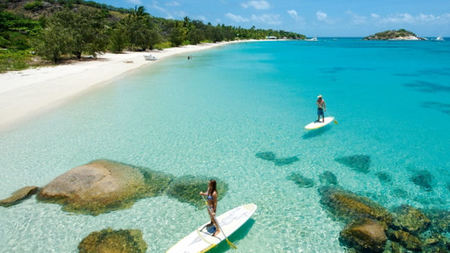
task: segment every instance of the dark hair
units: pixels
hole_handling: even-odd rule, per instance
[[[208,195],[213,196],[211,195],[215,192],[213,191],[216,191],[216,180],[211,179],[209,182],[208,189]]]

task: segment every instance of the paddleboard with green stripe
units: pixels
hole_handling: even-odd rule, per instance
[[[214,237],[208,230],[207,226],[208,222],[204,224],[181,240],[167,251],[167,253],[194,253],[205,252],[216,246],[225,239],[224,232],[228,237],[237,230],[253,215],[257,208],[255,204],[251,203],[237,207],[215,218],[219,225],[223,230],[224,233],[220,233]]]

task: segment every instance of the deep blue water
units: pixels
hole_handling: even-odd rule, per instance
[[[95,159],[106,158],[167,172],[176,176],[191,175],[216,177],[228,183],[229,191],[219,203],[220,212],[248,202],[255,202],[259,207],[252,220],[236,237],[239,252],[338,252],[346,250],[338,242],[339,232],[345,224],[333,219],[319,203],[320,174],[327,170],[335,174],[341,187],[370,198],[389,208],[407,204],[420,208],[449,209],[450,161],[450,42],[420,41],[364,41],[353,38],[347,39],[319,38],[318,42],[295,41],[242,43],[193,54],[193,60],[187,62],[186,55],[172,57],[74,99],[62,106],[10,131],[0,132],[0,200],[24,185],[44,185],[65,171]],[[34,197],[17,206],[0,209],[0,252],[76,252],[78,243],[91,232],[108,227],[141,229],[151,252],[163,252],[207,219],[206,212],[167,197],[159,197],[140,200],[130,209],[103,214],[95,217],[65,213],[56,205],[37,203]],[[302,127],[316,118],[315,98],[322,93],[327,104],[327,115],[335,116],[339,124],[308,133]],[[362,173],[339,162],[340,158],[349,156],[369,157],[368,171]],[[302,189],[286,178],[294,171],[314,180],[314,187]],[[412,178],[425,170],[431,174],[431,190],[413,183]],[[291,158],[277,164],[257,157],[258,152],[274,152],[278,158]],[[392,180],[382,182],[377,175],[382,171]],[[227,250],[224,245],[217,252]]]

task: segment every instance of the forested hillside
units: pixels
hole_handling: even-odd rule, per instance
[[[274,36],[278,38],[305,39],[304,35],[284,31],[257,29],[253,27],[249,29],[224,25],[214,25],[186,17],[182,20],[166,19],[152,16],[143,6],[132,9],[119,8],[90,1],[76,0],[2,0],[0,7],[0,71],[26,68],[31,65],[49,62],[57,63],[65,59],[76,58],[80,59],[84,56],[94,56],[105,51],[118,52],[125,50],[135,50],[160,49],[175,46],[242,39],[263,39],[267,36]]]

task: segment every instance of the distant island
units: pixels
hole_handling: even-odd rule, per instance
[[[404,29],[400,29],[398,30],[389,30],[377,33],[376,34],[365,37],[364,40],[426,40],[423,38],[419,37],[414,33],[410,31],[408,31]]]

